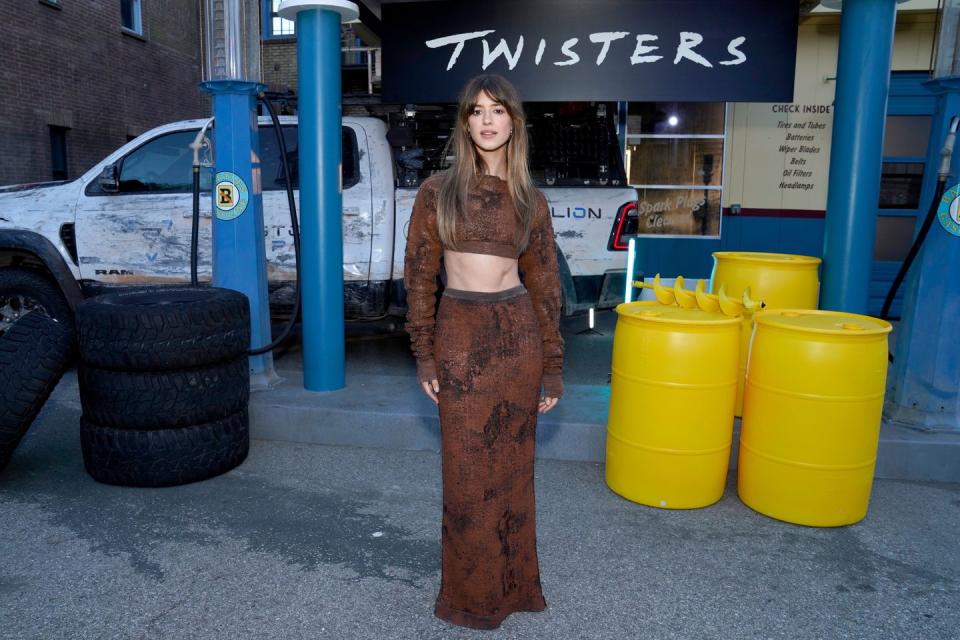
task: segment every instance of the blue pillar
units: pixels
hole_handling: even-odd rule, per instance
[[[201,88],[213,95],[215,165],[213,221],[213,285],[236,290],[245,294],[250,302],[252,347],[260,347],[271,342],[270,314],[268,297],[263,222],[260,156],[255,97],[264,87],[258,83],[232,80],[202,82]],[[278,379],[274,371],[272,353],[250,357],[252,388],[271,387]]]
[[[355,19],[359,14],[356,4],[343,0],[284,0],[278,10],[283,17],[296,20],[298,83],[299,158],[304,384],[308,390],[327,391],[345,387],[341,164],[341,74],[340,29],[341,21]]]
[[[843,0],[841,23],[823,256],[824,260],[820,307],[824,309],[866,313],[875,240],[883,141],[897,0]]]
[[[898,329],[894,362],[891,370],[885,415],[889,419],[922,429],[960,430],[960,341],[957,330],[960,304],[960,237],[949,232],[937,219],[932,225],[907,279],[902,320]],[[928,171],[936,171],[940,164],[939,155],[952,117],[960,114],[960,76],[929,81],[925,86],[939,97],[937,111],[931,131],[932,140],[926,166]],[[960,149],[955,149],[945,190],[945,199],[949,200],[960,176]],[[947,225],[957,232],[956,226],[947,219]]]

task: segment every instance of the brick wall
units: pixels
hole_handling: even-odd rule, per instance
[[[52,179],[49,126],[67,127],[68,177],[74,178],[136,134],[163,123],[181,119],[207,116],[210,112],[209,100],[198,88],[201,76],[199,0],[151,0],[142,2],[142,38],[121,32],[120,2],[113,0],[60,0],[60,10],[40,0],[17,0],[0,2],[0,38],[6,52],[0,70],[0,184]]]
[[[283,39],[281,40],[263,40],[262,45],[262,73],[263,81],[271,91],[284,92],[288,90],[297,91],[297,76],[296,43],[295,39]]]

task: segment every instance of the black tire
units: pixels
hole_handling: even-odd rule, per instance
[[[208,479],[233,469],[246,459],[249,449],[249,413],[245,410],[217,421],[181,428],[150,431],[134,431],[101,426],[81,417],[81,446],[85,468],[92,478],[106,484],[134,487],[160,487],[180,485]]]
[[[84,416],[98,425],[129,430],[153,430],[184,427],[209,422],[239,412],[249,405],[249,362],[244,355],[225,362],[179,370],[151,372],[119,372],[81,364],[77,373]]]
[[[87,364],[102,368],[123,371],[143,371],[174,370],[221,362],[245,354],[250,342],[249,302],[243,293],[221,288],[168,288],[164,289],[143,289],[105,294],[84,301],[77,306],[77,328],[81,360]]]
[[[38,312],[52,319],[72,327],[74,320],[73,312],[59,287],[51,279],[31,270],[13,267],[0,268],[0,334],[4,333],[15,321],[31,312]]]
[[[6,466],[12,454],[59,380],[72,358],[73,346],[73,329],[36,312],[21,317],[0,338],[0,471]]]

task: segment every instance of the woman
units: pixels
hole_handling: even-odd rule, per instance
[[[407,239],[404,276],[408,305],[407,325],[423,391],[439,406],[443,486],[442,577],[434,614],[454,624],[492,630],[514,611],[542,611],[546,606],[541,590],[536,544],[534,504],[534,451],[537,414],[551,410],[562,395],[563,341],[559,333],[560,286],[552,225],[546,198],[533,186],[528,167],[528,146],[524,115],[516,89],[500,75],[479,75],[463,89],[449,146],[454,158],[450,170],[425,180],[416,196]],[[448,279],[434,318],[436,283],[442,257]]]

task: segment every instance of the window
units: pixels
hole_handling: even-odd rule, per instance
[[[275,131],[272,126],[261,126],[259,130],[259,140],[261,151],[261,167],[262,187],[263,191],[282,190],[286,189],[283,168],[280,156],[280,152]],[[282,126],[287,152],[287,158],[294,190],[299,188],[298,154],[298,131],[296,126]]]
[[[886,119],[883,146],[883,159],[879,204],[879,209],[916,209],[921,205],[920,200],[925,170],[926,149],[930,134],[931,117],[927,115],[888,115]]]
[[[594,102],[552,103],[531,102],[523,104],[527,119],[531,173],[536,183],[551,186],[593,185],[598,186],[623,186],[624,182],[620,148],[616,133],[616,102]]]
[[[876,235],[874,251],[874,260],[885,261],[903,261],[912,245],[917,221],[915,216],[907,216],[883,215],[877,217]]]
[[[720,232],[720,196],[722,191],[725,114],[725,103],[651,103],[629,103],[627,114],[626,172],[629,184],[638,188],[639,234],[717,237]]]
[[[119,189],[120,193],[192,193],[192,152],[189,146],[198,132],[194,130],[167,134],[151,140],[125,157],[120,168]],[[208,177],[210,172],[201,172]],[[209,184],[204,188],[209,191]]]
[[[877,221],[874,259],[880,261],[902,261],[906,256],[912,243],[918,219],[919,207],[926,204],[921,202],[925,173],[927,145],[929,141],[932,119],[930,115],[886,115],[883,145],[883,158],[878,206],[880,213]]]
[[[263,24],[264,37],[269,38],[292,37],[295,35],[295,22],[281,17],[278,12],[279,7],[281,0],[263,0],[264,14]]]
[[[263,191],[285,190],[285,182],[276,135],[272,126],[262,126],[259,131],[259,139],[261,150],[261,171]],[[342,127],[342,170],[343,190],[347,189],[359,182],[359,154],[355,132],[350,127]],[[287,148],[288,162],[294,189],[299,189],[299,168],[298,135],[296,126],[283,126],[284,140]]]
[[[917,209],[920,205],[920,199],[924,174],[924,162],[888,162],[884,161],[882,165],[879,205],[879,209]]]
[[[121,26],[125,29],[138,34],[142,35],[141,4],[141,0],[120,0],[121,8]]]
[[[68,179],[68,170],[66,140],[67,127],[50,126],[51,166],[52,180],[64,180]]]
[[[359,171],[359,152],[354,131],[347,127],[343,127],[342,130],[342,186],[344,191],[358,182],[360,178]]]

